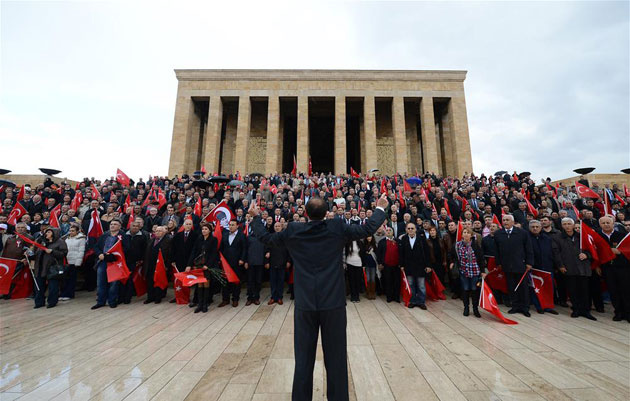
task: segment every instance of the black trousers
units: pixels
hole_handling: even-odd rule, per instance
[[[585,276],[565,276],[566,285],[572,305],[571,309],[578,314],[583,315],[590,312],[589,295],[589,277]]]
[[[347,356],[346,327],[347,323],[346,306],[334,309],[322,311],[306,311],[295,308],[294,317],[294,345],[295,365],[292,395],[292,401],[305,401],[312,400],[313,384],[313,371],[315,362],[318,337],[320,327],[322,335],[322,344],[327,384],[327,400],[332,401],[349,401],[348,384]]]
[[[630,318],[630,269],[622,267],[608,267],[605,272],[607,287],[611,297],[611,302],[614,308],[614,314],[623,318]]]
[[[556,297],[555,304],[561,304],[567,302],[567,291],[566,276],[561,273],[557,272],[553,275],[556,282]]]
[[[244,280],[244,275],[240,266],[237,267],[233,269],[240,281],[238,284],[235,284],[227,282],[225,286],[222,289],[222,301],[230,301],[230,295],[233,301],[240,301],[241,284]]]
[[[604,307],[601,285],[602,277],[593,271],[589,279],[589,310],[591,305],[598,309],[603,309]]]
[[[385,289],[385,294],[388,301],[393,301],[400,302],[400,268],[396,266],[391,267],[386,265],[382,271],[383,282]]]
[[[152,301],[161,301],[166,295],[166,289],[162,290],[161,288],[154,286],[154,280],[155,266],[147,271],[146,277],[147,295],[147,300],[151,302]]]
[[[348,282],[349,282],[351,301],[359,301],[359,296],[360,290],[362,287],[362,282],[364,281],[363,272],[363,268],[360,266],[347,265],[348,277]]]
[[[262,283],[263,267],[262,265],[250,265],[247,270],[247,299],[252,301],[260,299],[260,292]]]
[[[505,272],[506,276],[509,294],[512,306],[512,309],[519,311],[528,312],[530,303],[529,295],[530,293],[528,280],[527,276],[515,292],[514,290],[522,277],[524,273],[520,272]]]

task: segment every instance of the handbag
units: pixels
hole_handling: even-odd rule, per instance
[[[193,261],[193,267],[203,267],[205,262],[205,250],[203,250]]]
[[[449,277],[454,280],[458,279],[460,276],[460,271],[459,264],[457,263],[455,263],[452,269],[449,270]]]
[[[47,279],[50,280],[58,280],[63,279],[64,275],[67,273],[68,267],[68,266],[63,265],[59,264],[55,264],[48,267]]]

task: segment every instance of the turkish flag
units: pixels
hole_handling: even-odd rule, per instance
[[[614,193],[614,196],[616,200],[620,203],[621,207],[625,207],[626,203],[623,199],[624,198],[620,197],[617,193]]]
[[[44,251],[45,251],[49,248],[47,248],[43,245],[21,234],[16,232],[16,235],[23,240],[29,244],[34,246]]]
[[[193,213],[199,217],[201,217],[202,213],[202,201],[201,196],[199,196],[195,204]]]
[[[129,217],[127,224],[127,229],[130,229],[132,224],[135,220],[135,213],[132,207],[130,212]]]
[[[606,215],[613,215],[612,201],[611,196],[608,189],[604,188],[603,192],[603,196],[604,210]]]
[[[507,294],[508,292],[506,277],[504,273],[501,268],[497,267],[495,257],[489,257],[487,262],[487,266],[488,272],[486,276],[485,280],[489,285],[492,289],[500,291],[503,293]]]
[[[100,197],[100,193],[94,184],[93,183],[91,184],[92,196],[91,194],[92,199],[98,199]]]
[[[53,208],[50,213],[49,219],[49,223],[50,227],[57,228],[61,227],[60,226],[59,220],[58,218],[61,212],[61,204],[59,204]]]
[[[583,251],[589,251],[592,257],[591,267],[595,268],[600,265],[607,263],[615,258],[615,255],[612,251],[607,241],[581,220],[580,225],[580,246]]]
[[[25,187],[26,186],[22,185],[18,194],[16,198],[16,202],[19,202],[24,198],[25,194]]]
[[[530,271],[532,278],[535,293],[543,309],[553,309],[554,307],[553,286],[552,273],[536,269],[531,269]]]
[[[443,199],[443,205],[447,212],[447,214],[452,220],[452,216],[450,211],[450,207],[449,207],[447,199]]]
[[[411,291],[404,269],[401,269],[401,276],[400,293],[402,297],[405,306],[408,306],[410,302],[412,295]]]
[[[600,197],[598,194],[588,187],[578,182],[575,182],[575,184],[576,190],[579,196],[583,198],[590,198],[599,199]]]
[[[503,316],[497,304],[493,294],[491,290],[484,280],[482,280],[482,286],[479,304],[479,306],[489,312],[495,316],[504,323],[509,324],[518,324],[517,322],[506,318]]]
[[[456,237],[456,242],[458,242],[462,240],[462,237],[463,225],[461,220],[459,220],[457,228]]]
[[[95,238],[99,238],[103,234],[103,230],[99,214],[97,209],[92,209],[91,216],[88,231],[88,237]]]
[[[240,280],[237,275],[232,268],[225,258],[222,253],[219,253],[220,257],[221,264],[228,282],[236,284],[240,284]]]
[[[230,221],[236,217],[227,204],[226,200],[224,199],[211,210],[205,218],[205,221],[210,222],[214,222],[220,224],[224,228],[228,228],[229,221]]]
[[[431,274],[425,281],[425,285],[426,293],[427,298],[434,301],[441,300],[446,300],[444,293],[445,288],[437,276],[433,268]]]
[[[216,223],[215,224],[214,235],[217,240],[217,249],[219,249],[221,244],[222,238],[222,227],[220,224]]]
[[[619,242],[616,248],[628,259],[630,260],[630,233],[629,233]]]
[[[165,291],[168,285],[168,281],[167,279],[165,263],[163,257],[161,249],[159,251],[155,269],[154,274],[154,287],[158,287]]]
[[[412,189],[410,185],[407,181],[403,179],[403,187],[405,192],[412,192]]]
[[[529,199],[525,197],[524,199],[527,205],[527,207],[528,211],[534,216],[535,219],[538,215],[538,212],[534,206],[531,203]]]
[[[359,178],[360,176],[352,167],[350,168],[351,176],[355,178]]]
[[[158,189],[158,193],[157,197],[158,203],[158,207],[161,209],[167,202],[164,192],[159,188]]]
[[[122,185],[125,186],[129,186],[130,184],[130,179],[122,170],[118,169],[117,170],[116,177],[116,181]]]
[[[293,169],[291,171],[291,176],[296,176],[297,174],[297,167],[296,158],[294,154],[293,163]]]
[[[18,261],[14,259],[0,258],[0,295],[5,295],[9,293],[11,284],[13,277],[14,272]]]
[[[502,225],[499,220],[497,216],[495,215],[497,214],[493,214],[493,217],[492,222],[498,225],[498,227],[502,228]]]
[[[146,281],[142,273],[142,265],[140,264],[135,270],[132,277],[133,282],[136,294],[139,297],[147,293]]]
[[[196,284],[205,283],[208,281],[205,277],[202,269],[194,269],[187,272],[178,272],[173,275],[182,282],[180,283],[185,287],[189,287]]]
[[[119,239],[106,253],[114,255],[116,258],[116,260],[111,262],[107,262],[107,277],[109,283],[117,281],[121,281],[125,284],[130,274],[130,272],[127,266],[122,246],[122,243]]]
[[[400,204],[403,209],[407,206],[406,205],[402,192],[401,188],[399,187],[398,199]],[[360,211],[360,208],[359,209]]]
[[[380,189],[380,193],[383,194],[387,193],[387,187],[386,189],[385,179],[381,179]]]
[[[71,202],[70,208],[76,211],[78,211],[78,210],[81,205],[83,201],[83,196],[81,192],[80,191],[76,191],[74,196]]]
[[[11,294],[11,299],[16,299],[25,298],[33,294],[33,281],[32,274],[29,274],[29,270],[30,270],[28,266],[24,266],[24,267],[18,274],[15,279],[15,285],[13,290]]]
[[[312,176],[313,171],[312,168],[312,162],[310,157],[309,157],[308,174],[308,176]]]
[[[175,294],[175,299],[177,304],[180,305],[188,304],[190,297],[190,287],[184,286],[182,280],[177,275],[184,274],[188,274],[186,273],[179,273],[177,269],[173,267],[174,275],[174,279],[173,286]]]
[[[20,220],[27,212],[26,210],[18,200],[13,208],[8,217],[7,222],[10,226],[11,225],[15,226]]]

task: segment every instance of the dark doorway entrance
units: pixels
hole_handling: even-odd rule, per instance
[[[280,111],[282,139],[282,172],[287,173],[291,172],[293,168],[294,156],[296,156],[297,148],[297,98],[282,98],[280,101]]]
[[[363,113],[363,98],[346,98],[346,158],[347,160],[346,173],[349,173],[351,167],[356,171],[361,171],[362,168],[361,163],[361,120]]]
[[[335,121],[334,106],[335,108],[334,98],[309,98],[309,143],[310,155],[314,172],[322,172],[327,173],[334,171],[334,134]]]

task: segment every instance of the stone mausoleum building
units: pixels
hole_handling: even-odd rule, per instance
[[[376,168],[385,174],[424,171],[459,176],[472,171],[472,165],[464,89],[465,71],[307,70],[175,70],[178,86],[169,170],[169,176],[191,173],[204,167],[209,172],[271,173],[292,171],[295,156],[299,172],[306,172],[310,157],[314,172],[348,173],[351,167],[364,172]]]

